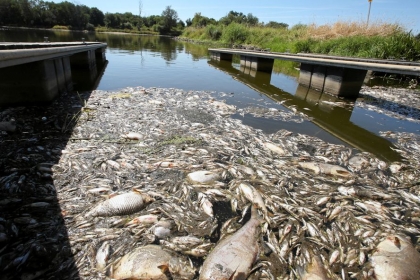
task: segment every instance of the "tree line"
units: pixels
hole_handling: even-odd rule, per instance
[[[205,27],[211,24],[221,24],[226,26],[233,22],[251,26],[260,25],[272,27],[287,28],[287,24],[270,21],[268,24],[260,23],[258,18],[254,16],[250,13],[246,15],[239,12],[231,11],[225,16],[217,20],[203,16],[201,13],[195,13],[193,18],[187,19],[185,23],[179,19],[176,11],[169,6],[159,15],[141,16],[141,0],[139,3],[139,14],[137,15],[130,12],[122,13],[104,13],[96,7],[91,7],[76,4],[66,1],[59,3],[37,0],[0,0],[0,25],[46,28],[51,28],[55,26],[63,26],[73,30],[87,30],[92,31],[99,27],[104,27],[114,29],[131,29],[138,30],[147,29],[155,32],[166,33],[176,30],[181,31],[187,26],[198,27]]]

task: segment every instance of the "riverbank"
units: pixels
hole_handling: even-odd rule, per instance
[[[338,22],[328,25],[297,25],[290,28],[273,28],[261,26],[248,26],[244,24],[233,23],[227,26],[221,24],[202,27],[186,27],[180,37],[201,41],[214,42],[231,46],[249,47],[263,49],[269,49],[275,52],[290,52],[294,53],[305,52],[344,56],[387,59],[403,59],[415,61],[420,60],[420,40],[397,24],[392,24],[380,22],[371,23],[367,28],[365,22]]]
[[[330,144],[313,137],[284,130],[269,134],[242,124],[240,120],[229,118],[237,109],[215,99],[225,93],[162,88],[136,87],[114,92],[100,91],[63,95],[50,106],[32,106],[1,109],[1,121],[16,120],[16,132],[1,132],[0,209],[1,279],[20,278],[27,279],[55,277],[90,279],[104,279],[112,267],[128,252],[151,243],[167,248],[174,255],[180,254],[189,257],[196,279],[202,262],[227,228],[234,233],[244,224],[238,221],[245,213],[249,202],[264,204],[268,212],[262,244],[261,267],[252,273],[251,280],[266,274],[284,278],[299,266],[307,263],[306,253],[321,258],[329,273],[356,279],[371,269],[369,258],[378,243],[389,234],[398,234],[410,237],[420,234],[418,212],[420,146],[419,137],[405,135],[398,139],[398,147],[406,158],[403,162],[386,163],[367,153],[355,153],[347,147]],[[134,187],[153,199],[137,213],[92,218],[90,211],[109,196],[130,192]],[[250,184],[253,191],[261,195],[262,202],[239,191],[240,182]],[[190,174],[203,170],[211,180],[201,181]],[[179,243],[179,237],[197,237],[198,243]],[[338,250],[356,259],[345,257],[327,261]],[[129,221],[148,214],[151,222]],[[263,261],[268,261],[272,265],[266,266]]]

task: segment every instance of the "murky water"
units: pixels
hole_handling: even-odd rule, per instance
[[[46,36],[50,42],[65,41],[81,41],[83,37],[88,41],[99,41],[108,43],[106,57],[109,62],[96,88],[102,90],[113,91],[134,86],[176,88],[187,90],[202,90],[220,93],[217,97],[240,108],[274,108],[281,111],[292,111],[305,113],[310,119],[299,123],[253,116],[249,114],[238,114],[233,117],[240,119],[246,124],[270,133],[283,129],[318,137],[328,142],[347,145],[365,151],[374,153],[377,157],[391,161],[399,159],[399,155],[391,149],[392,144],[389,140],[379,136],[379,131],[387,131],[420,133],[420,124],[386,116],[353,105],[355,103],[344,103],[327,95],[299,86],[295,77],[275,72],[271,74],[257,73],[241,68],[238,63],[219,63],[210,61],[207,55],[207,47],[173,40],[166,37],[117,34],[90,34],[79,32],[20,30],[0,30],[0,41],[42,42]],[[77,90],[87,90],[81,85],[76,85]],[[337,107],[337,101],[342,105]]]

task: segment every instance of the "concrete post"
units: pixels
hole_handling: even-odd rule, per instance
[[[366,76],[367,71],[365,70],[353,69],[341,67],[313,65],[302,63],[300,69],[299,84],[340,97],[353,98],[357,98],[358,94]]]
[[[211,58],[217,61],[225,60],[228,61],[232,61],[232,59],[233,55],[231,54],[216,52],[211,52]]]
[[[255,69],[253,70],[264,72],[271,73],[273,68],[274,60],[275,59],[270,59],[257,57],[251,56],[241,55],[240,58],[240,65],[245,67],[248,68]]]
[[[59,93],[56,70],[56,64],[54,60],[45,60],[41,61],[18,65],[6,68],[0,68],[0,75],[2,78],[0,81],[0,104],[32,103],[49,102],[53,100]],[[25,84],[21,82],[25,80]]]
[[[73,90],[73,85],[71,68],[70,57],[67,56],[62,58],[64,75],[65,76],[66,88],[67,91],[70,92]]]
[[[314,65],[313,68],[310,87],[314,89],[318,90],[322,92],[324,89],[325,80],[326,72],[326,67],[324,66],[318,65]]]
[[[342,86],[340,91],[337,95],[341,97],[352,98],[357,98],[367,73],[367,70],[353,69],[346,68],[344,72],[344,76],[342,80]]]
[[[300,67],[299,84],[303,85],[309,88],[311,85],[312,73],[313,69],[313,65],[310,64],[302,63]]]

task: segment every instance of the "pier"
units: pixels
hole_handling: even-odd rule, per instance
[[[356,99],[363,83],[368,70],[389,73],[416,76],[420,76],[420,62],[401,61],[376,59],[352,58],[348,57],[298,53],[299,54],[283,53],[237,49],[209,48],[210,56],[212,60],[219,61],[232,61],[233,55],[240,55],[240,66],[263,72],[271,73],[275,59],[291,61],[300,63],[300,67],[299,84],[309,88],[341,97]]]
[[[45,42],[43,43],[0,43],[0,104],[37,103],[49,102],[53,100],[62,92],[70,92],[73,88],[74,78],[72,74],[72,70],[83,71],[84,75],[83,79],[92,84],[94,84],[99,72],[106,64],[105,50],[107,46],[107,43],[89,42],[63,42],[53,43]]]
[[[208,61],[209,65],[231,76],[236,80],[261,93],[276,102],[281,102],[285,100],[284,106],[294,106],[298,111],[303,112],[311,118],[314,124],[342,141],[347,143],[351,146],[363,151],[372,153],[382,160],[389,161],[400,161],[401,157],[391,142],[353,123],[352,119],[352,110],[347,109],[337,106],[329,105],[335,102],[339,102],[340,98],[299,85],[294,94],[286,92],[271,84],[271,75],[265,72],[251,71],[247,68],[242,66],[238,70],[227,61]]]

